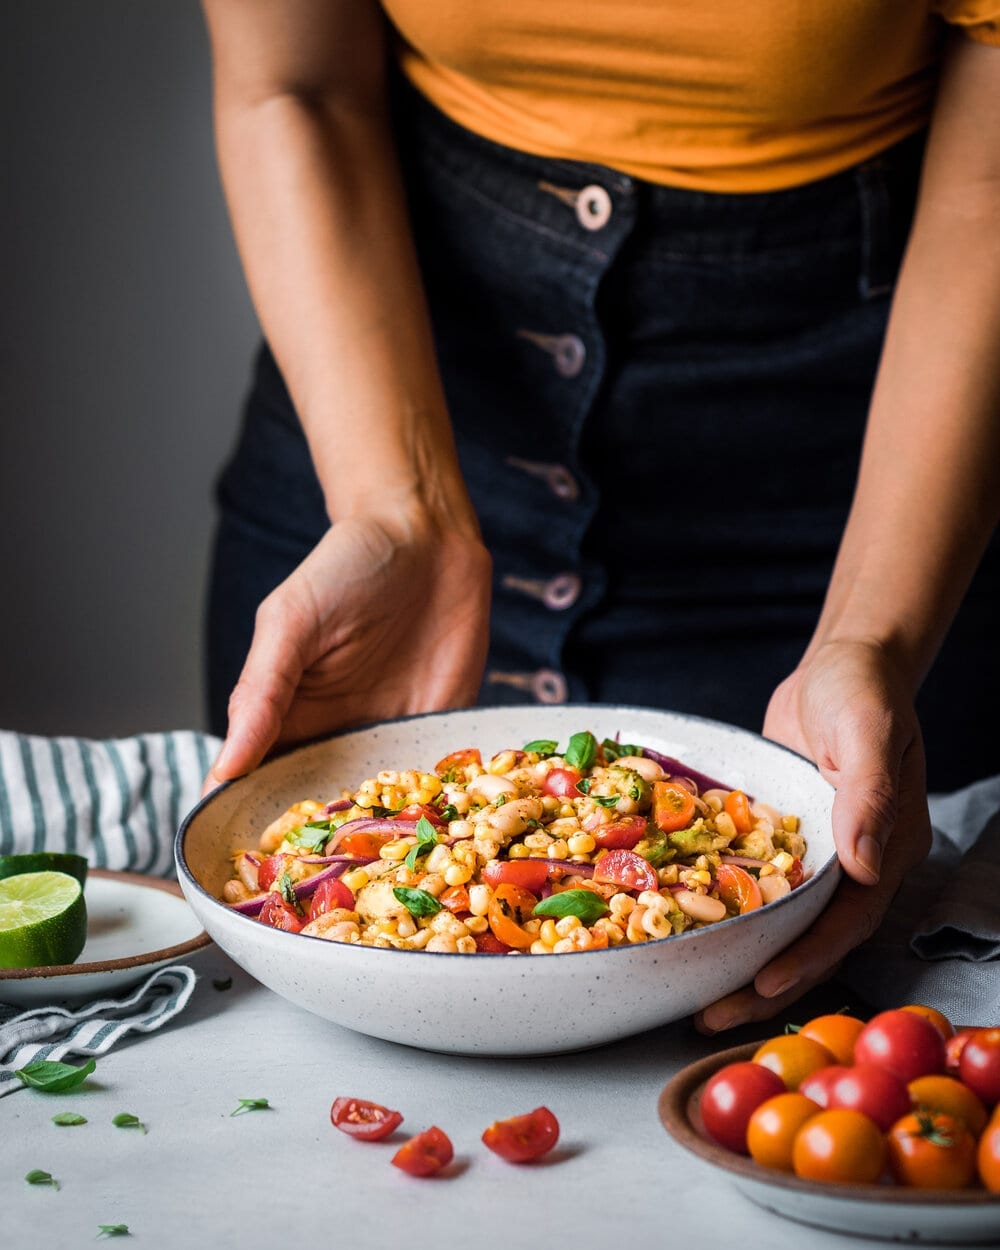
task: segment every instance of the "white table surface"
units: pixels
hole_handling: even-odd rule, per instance
[[[518,1246],[584,1250],[668,1247],[839,1250],[888,1244],[800,1226],[755,1207],[708,1165],[689,1156],[666,1135],[657,1117],[657,1094],[680,1066],[748,1035],[707,1041],[684,1022],[612,1046],[558,1058],[510,1060],[458,1058],[427,1053],[364,1037],[318,1019],[257,985],[213,945],[191,959],[200,979],[185,1011],[162,1031],[121,1045],[103,1058],[85,1088],[56,1096],[25,1089],[0,1100],[0,1245],[18,1250],[54,1250],[95,1244],[100,1224],[126,1223],[133,1238],[113,1240],[119,1245],[247,1250],[301,1247],[443,1247],[449,1250],[511,1250]],[[548,1161],[527,1167],[509,1166],[482,1147],[480,1136],[487,1123],[541,1105],[548,1105],[560,1119],[562,1140]],[[329,1106],[337,1095],[365,1097],[403,1111],[405,1124],[387,1143],[357,1143],[330,1127]],[[430,1180],[412,1179],[389,1164],[399,1140],[435,1122],[455,1144],[456,1159],[446,1175]],[[111,1118],[124,1110],[146,1122],[148,1134],[113,1127]],[[267,1097],[273,1109],[230,1116],[240,1098]],[[23,1176],[38,1167],[58,1178],[60,1189],[27,1185]],[[58,1128],[50,1117],[67,1109],[87,1116],[84,1127]],[[219,992],[211,982],[232,976],[232,988]]]

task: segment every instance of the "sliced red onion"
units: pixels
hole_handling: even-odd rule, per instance
[[[406,836],[405,828],[414,828],[410,822],[401,822],[387,818],[360,817],[346,822],[335,831],[327,845],[327,852],[331,854],[336,847],[348,834],[357,833],[390,834],[394,837]]]
[[[348,810],[354,805],[352,799],[343,799],[327,804],[323,810],[324,815],[332,815],[342,811]]]
[[[242,853],[245,859],[256,867],[259,867],[262,861],[259,856],[252,852],[246,851]]]
[[[377,857],[343,854],[345,855],[330,855],[326,856],[312,855],[298,857],[299,862],[311,864],[355,864],[362,866],[376,861]]]
[[[712,789],[718,789],[730,791],[736,788],[699,771],[677,759],[662,754],[650,748],[642,746],[643,754],[657,763],[670,775],[679,774],[681,781],[692,780],[701,791]],[[748,799],[752,801],[753,796],[747,794]]]
[[[735,854],[724,851],[720,852],[722,860],[727,863],[740,866],[759,868],[768,862],[767,860]]]
[[[323,871],[301,881],[293,883],[293,889],[297,900],[311,896],[323,880],[341,876],[351,864],[360,862],[343,857]],[[258,895],[250,899],[231,905],[231,909],[248,916],[258,916],[269,894],[278,892],[273,890]]]

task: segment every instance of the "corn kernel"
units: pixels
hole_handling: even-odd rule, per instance
[[[564,818],[569,817],[573,817],[577,815],[577,811],[572,802],[564,802],[559,809],[559,815]]]
[[[782,828],[788,833],[798,833],[800,822],[798,817],[794,815],[784,815],[781,819]]]
[[[431,850],[426,859],[426,870],[433,872],[443,871],[452,861],[452,854],[448,846],[442,843],[434,847]]]
[[[470,901],[470,910],[473,916],[485,917],[488,911],[491,896],[491,892],[488,886],[484,884],[478,884],[471,887],[469,891]]]
[[[719,811],[715,817],[715,824],[719,834],[729,839],[734,839],[737,835],[737,831],[734,823],[730,815],[724,811]]]
[[[555,945],[561,935],[558,932],[556,923],[551,917],[544,919],[540,932],[540,939],[550,947]]]
[[[487,770],[490,774],[497,775],[501,775],[505,774],[515,766],[517,761],[516,753],[512,750],[505,750],[494,756],[489,762],[487,766]]]
[[[575,930],[580,928],[582,923],[578,917],[573,915],[568,915],[557,921],[555,926],[556,930],[560,937],[568,937]]]
[[[712,880],[710,872],[704,869],[701,869],[693,871],[688,878],[699,884],[706,886],[710,885]]]
[[[779,851],[770,861],[774,866],[776,870],[784,874],[788,873],[792,867],[795,859],[787,852],[783,851]]]
[[[341,879],[350,890],[355,893],[368,883],[370,879],[368,873],[360,867],[344,873]]]
[[[485,915],[471,915],[464,920],[465,926],[470,934],[477,935],[485,933],[489,927],[487,919]]]
[[[405,839],[387,843],[380,848],[379,857],[386,860],[397,861],[403,860],[411,848],[416,842],[412,839]]]
[[[436,872],[432,873],[428,873],[421,878],[418,886],[427,893],[437,897],[442,893],[446,887],[446,879],[441,873]]]
[[[763,878],[767,876],[775,874],[775,867],[770,863],[765,863],[760,867],[758,877]]]
[[[596,845],[595,839],[588,833],[581,832],[568,838],[567,843],[570,854],[574,856],[581,855],[587,855],[595,849]]]
[[[524,838],[524,845],[531,850],[545,850],[549,847],[553,840],[547,833],[541,832],[528,833]]]
[[[470,868],[456,863],[453,863],[444,869],[444,880],[448,886],[460,886],[465,884],[472,878],[472,872]]]
[[[544,955],[552,953],[550,947],[540,940],[536,940],[531,945],[529,949],[531,954],[539,954]]]
[[[528,858],[530,855],[530,848],[523,843],[512,843],[508,849],[508,858],[515,859]]]
[[[410,938],[416,933],[417,927],[412,915],[406,915],[399,918],[397,922],[397,935],[401,938]]]
[[[565,839],[558,839],[551,842],[547,848],[547,857],[553,859],[566,859],[569,854],[569,848]]]
[[[458,938],[456,944],[457,952],[463,954],[475,954],[478,950],[474,937],[470,935]]]

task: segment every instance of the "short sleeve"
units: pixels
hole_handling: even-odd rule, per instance
[[[960,28],[965,35],[979,42],[1000,46],[1000,0],[932,0],[932,11],[950,25]]]

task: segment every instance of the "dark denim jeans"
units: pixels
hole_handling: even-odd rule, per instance
[[[764,194],[718,195],[646,185],[609,169],[532,157],[470,135],[405,89],[398,113],[399,144],[444,380],[464,472],[495,562],[493,621],[482,702],[613,700],[695,712],[759,729],[771,690],[795,666],[814,627],[852,495],[865,419],[894,280],[911,220],[922,147],[920,135],[854,170],[800,188]],[[298,418],[267,346],[259,354],[240,442],[219,483],[220,516],[210,598],[208,659],[212,725],[222,731],[227,698],[248,649],[256,604],[312,549],[328,522]],[[995,610],[979,585],[922,695],[933,786],[952,787],[996,769],[1000,762],[989,718],[1000,703]],[[980,580],[999,582],[995,558]]]

